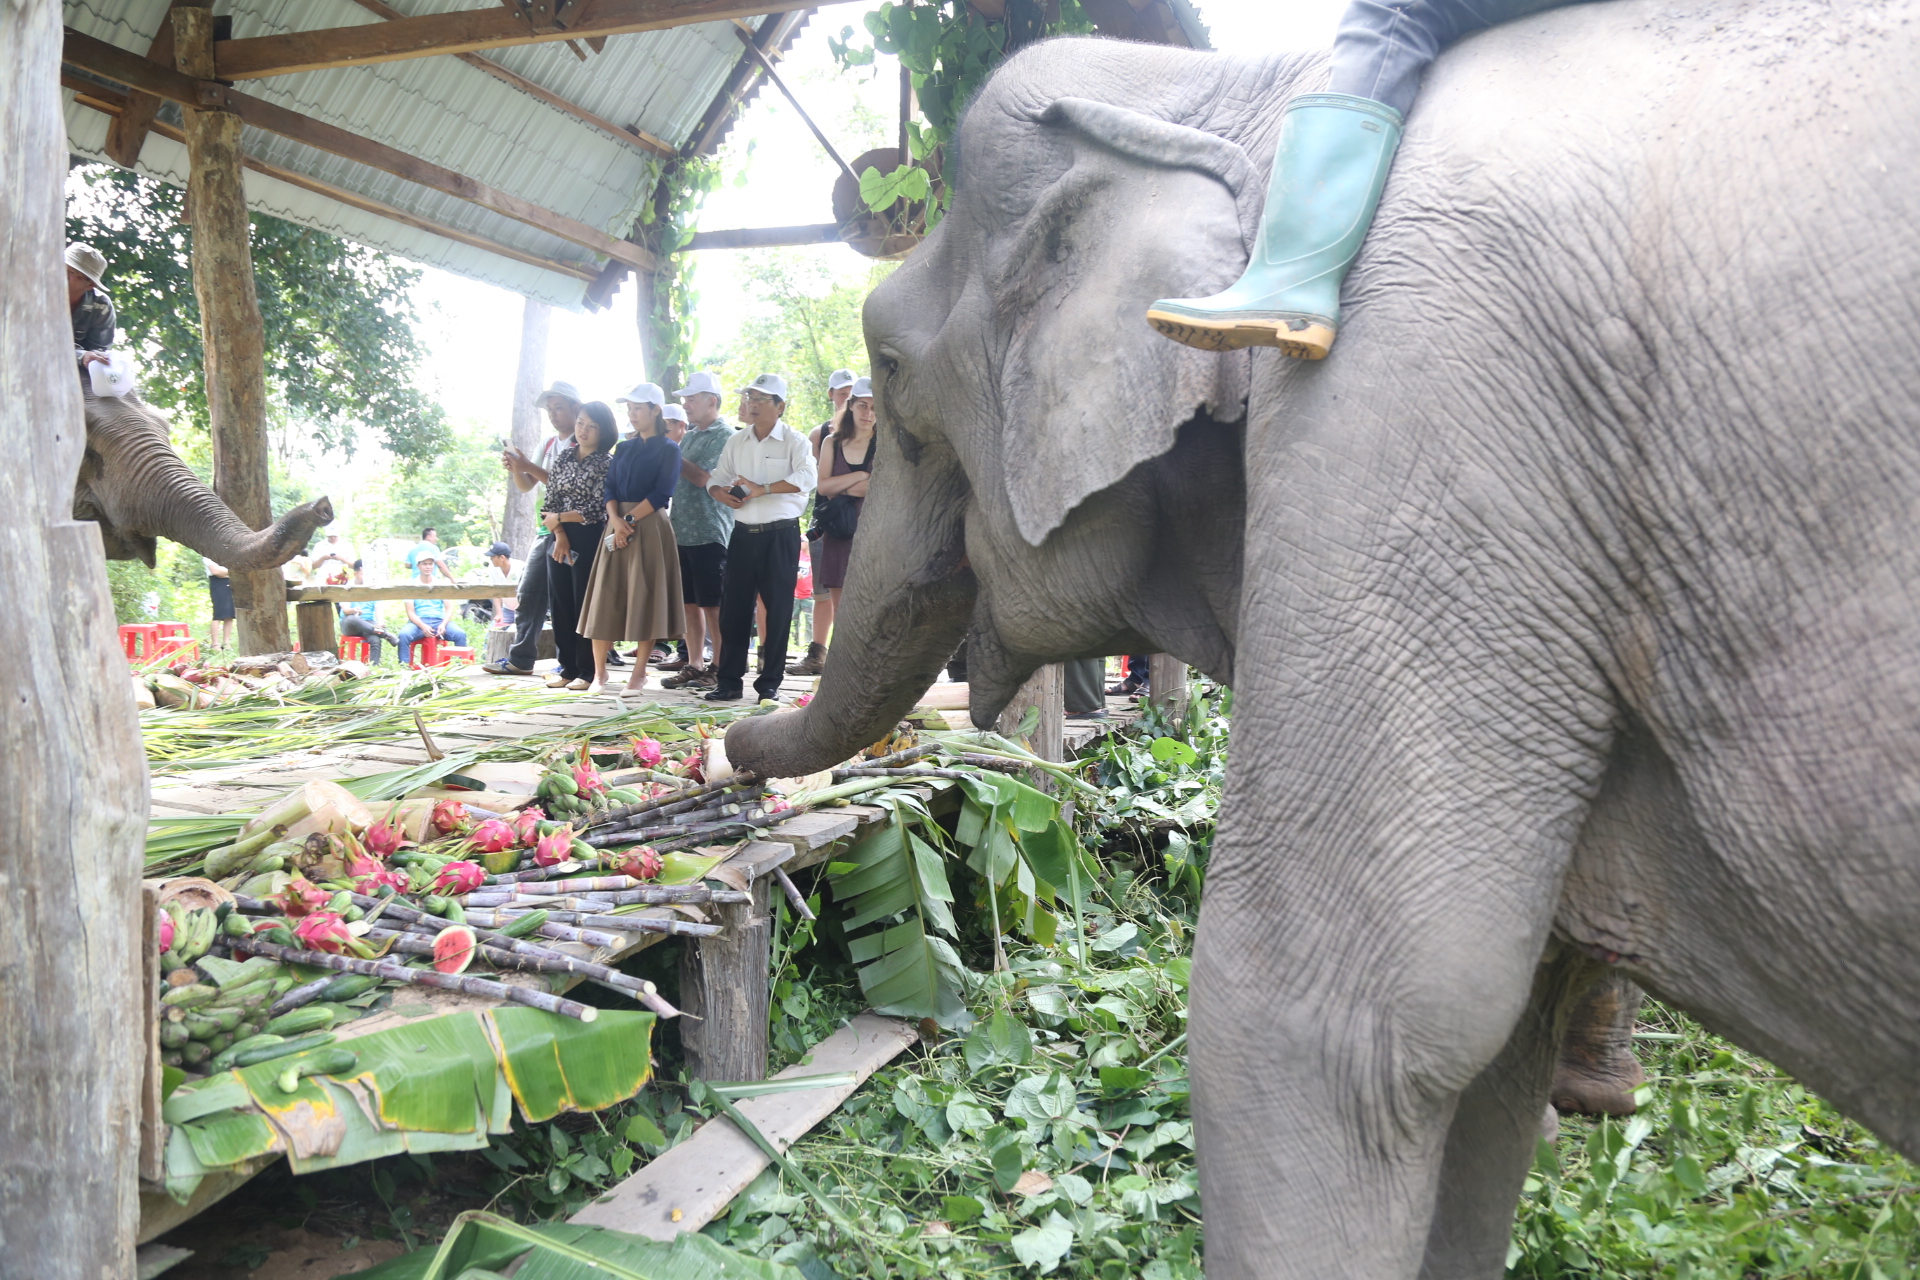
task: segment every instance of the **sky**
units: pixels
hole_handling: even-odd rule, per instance
[[[428,267],[416,295],[427,351],[426,373],[454,421],[478,420],[506,435],[524,302],[508,291]],[[764,88],[734,128],[722,153],[727,181],[707,198],[698,223],[701,230],[830,222],[830,186],[838,171],[785,99],[771,86]],[[874,68],[844,74],[832,63],[827,40],[850,25],[857,30],[876,0],[822,6],[782,65],[783,76],[846,160],[893,139],[897,116],[897,62],[882,56]],[[553,311],[547,377],[574,382],[590,398],[611,399],[643,378],[631,283],[599,314]],[[1328,46],[1344,0],[1195,0],[1215,48],[1249,52],[1309,49]],[[699,329],[695,358],[723,353],[757,309],[743,273],[751,252],[720,250],[695,254]],[[871,263],[844,245],[826,245],[786,251],[814,257],[839,276],[863,276]]]

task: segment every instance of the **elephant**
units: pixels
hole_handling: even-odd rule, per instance
[[[1762,0],[1612,0],[1531,17],[1462,41],[1433,66],[1345,296],[1341,349],[1321,365],[1163,344],[1139,318],[1149,300],[1223,288],[1244,265],[1281,103],[1324,82],[1323,56],[1230,56],[1099,41],[1047,41],[1010,58],[970,105],[950,159],[948,215],[865,305],[880,416],[875,470],[825,671],[809,706],[730,726],[729,759],[769,776],[820,770],[882,736],[967,638],[975,723],[987,723],[1038,663],[1156,647],[1234,686],[1234,751],[1196,939],[1188,1047],[1211,1277],[1497,1277],[1567,1024],[1595,987],[1630,980],[1797,1076],[1910,1157],[1920,1157],[1920,956],[1920,541],[1908,533],[1920,476],[1920,83],[1920,2],[1898,0],[1819,10]]]
[[[266,530],[253,531],[173,452],[168,421],[133,393],[121,398],[96,396],[89,390],[84,393],[86,445],[75,485],[73,518],[97,522],[108,559],[138,559],[153,567],[158,536],[182,543],[230,570],[260,570],[279,566],[303,551],[315,530],[334,519],[333,506],[325,496],[291,509]]]

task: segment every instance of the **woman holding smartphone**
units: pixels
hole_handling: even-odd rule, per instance
[[[663,390],[657,384],[641,383],[621,399],[636,434],[617,446],[604,486],[605,539],[588,584],[580,631],[590,638],[595,672],[592,691],[610,694],[618,700],[623,692],[607,680],[607,655],[617,642],[636,641],[644,644],[681,638],[686,630],[676,538],[666,512],[682,466],[678,446],[667,433]],[[639,690],[645,684],[646,666],[642,649],[637,654],[623,691]]]
[[[618,438],[613,412],[606,404],[596,401],[581,406],[571,446],[560,450],[550,471],[542,521],[553,534],[549,580],[550,608],[559,670],[546,684],[578,691],[588,689],[594,673],[593,654],[578,628],[581,608],[607,521],[603,498],[612,449]]]

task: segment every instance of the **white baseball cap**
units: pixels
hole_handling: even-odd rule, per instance
[[[642,382],[617,399],[615,403],[637,403],[664,406],[665,396],[660,385],[649,382]]]
[[[828,387],[830,391],[853,385],[855,381],[855,376],[851,370],[842,368],[835,371],[829,376]]]
[[[689,377],[687,385],[674,393],[678,397],[684,397],[695,394],[710,394],[720,397],[724,394],[722,385],[718,377],[711,371],[696,371]]]
[[[850,398],[871,398],[873,394],[872,381],[870,377],[863,376],[853,380]]]
[[[690,422],[684,409],[681,405],[668,404],[663,407],[663,417],[668,420],[673,420],[685,423]]]
[[[556,381],[536,397],[533,403],[537,406],[543,406],[550,397],[557,396],[570,400],[577,404],[585,403],[576,386],[566,381]]]
[[[787,384],[785,378],[780,375],[771,373],[763,373],[757,377],[743,390],[759,392],[785,401],[787,397]]]
[[[98,250],[87,244],[76,242],[66,246],[64,254],[65,265],[78,271],[96,284],[100,284],[107,268],[106,259]]]

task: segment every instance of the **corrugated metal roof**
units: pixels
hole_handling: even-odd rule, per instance
[[[440,165],[619,237],[627,234],[652,188],[654,165],[643,152],[455,57],[441,56],[312,71],[245,82],[245,92]],[[602,52],[582,62],[564,42],[491,50],[486,57],[588,111],[681,147],[742,55],[730,22],[712,22],[662,31],[610,36]],[[438,236],[251,171],[245,175],[249,202],[257,210],[576,310],[587,288],[584,281]],[[579,246],[465,201],[272,134],[247,128],[242,146],[254,158],[540,257],[596,270],[603,260]],[[215,4],[215,13],[232,16],[235,39],[383,21],[351,0],[234,0]],[[169,0],[65,0],[66,25],[143,55],[167,15]],[[73,101],[67,93],[69,150],[103,162],[109,117]],[[189,175],[184,146],[150,134],[140,157],[139,171],[182,186]],[[388,0],[408,16],[475,8],[473,0]]]

